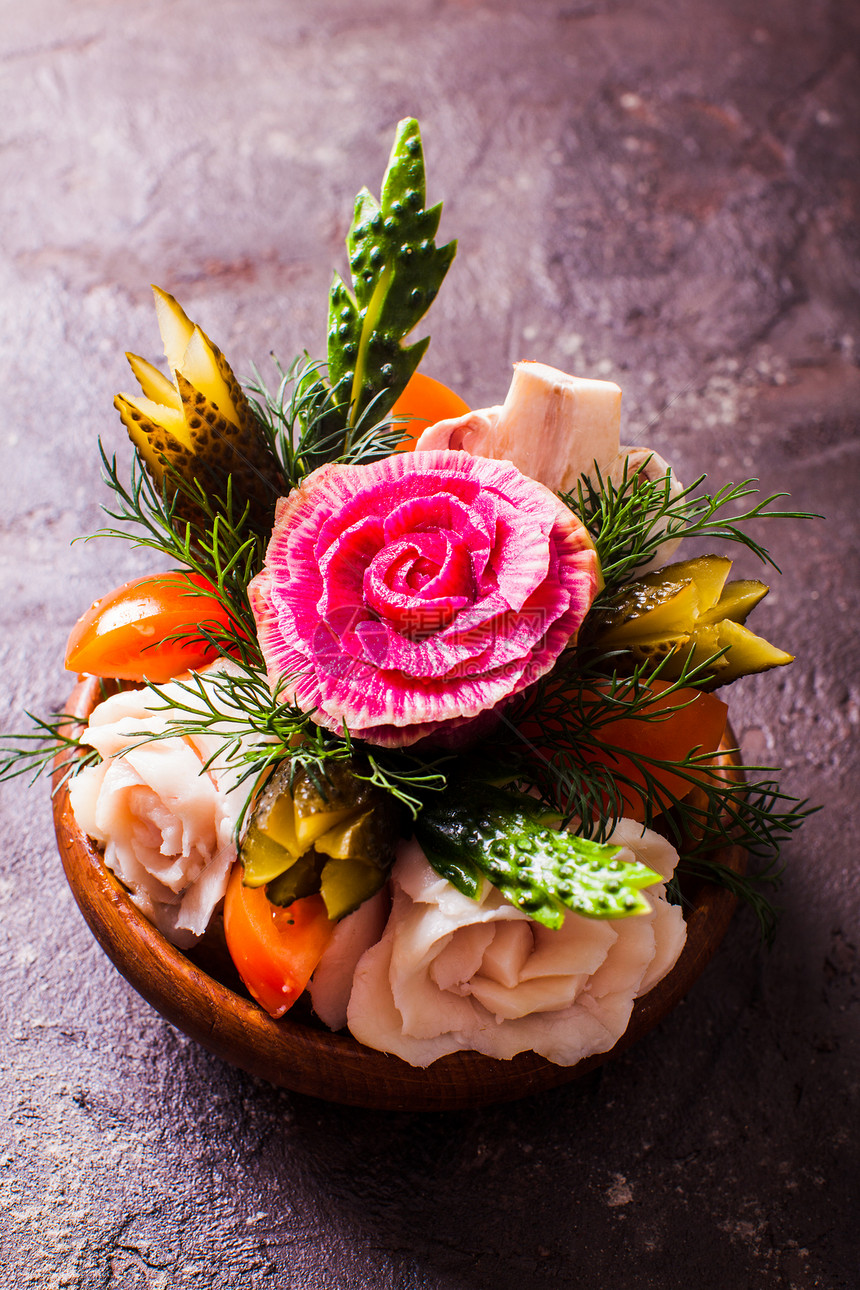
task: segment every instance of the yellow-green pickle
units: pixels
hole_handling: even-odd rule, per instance
[[[245,886],[266,887],[267,898],[282,907],[310,894],[321,893],[330,918],[338,919],[351,912],[384,885],[401,831],[401,811],[391,796],[359,777],[360,767],[353,761],[331,761],[317,774],[284,762],[272,775],[254,811],[241,851]]]
[[[667,680],[677,679],[685,669],[707,666],[710,689],[741,677],[789,663],[794,657],[745,628],[747,615],[769,591],[768,585],[753,579],[726,581],[733,562],[723,556],[707,555],[669,565],[625,585],[610,603],[595,610],[584,637],[587,648],[620,654],[615,663],[628,654],[631,665],[661,663],[660,676]]]

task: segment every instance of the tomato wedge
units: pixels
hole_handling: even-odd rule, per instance
[[[681,709],[662,719],[622,718],[601,727],[597,734],[601,741],[612,746],[617,752],[600,752],[588,748],[589,765],[600,766],[630,779],[630,785],[618,782],[623,816],[644,822],[646,796],[638,790],[645,787],[645,778],[635,764],[625,753],[644,754],[659,761],[679,762],[697,748],[700,754],[712,754],[718,749],[725,731],[728,710],[726,704],[712,694],[688,687],[665,694],[670,682],[654,679],[648,687],[656,697],[643,711],[656,718],[662,713],[677,706]],[[691,781],[669,770],[649,765],[649,771],[658,785],[658,796],[649,803],[655,816],[672,804],[669,794],[681,799],[694,788]],[[541,750],[541,730],[536,726],[522,732]],[[708,773],[703,769],[698,775],[693,771],[694,778],[704,781]],[[660,796],[661,789],[668,793],[665,798]]]
[[[600,738],[616,748],[662,760],[676,762],[682,760],[696,748],[702,755],[716,752],[724,735],[728,712],[727,705],[712,694],[689,688],[678,690],[666,696],[661,693],[670,683],[656,680],[649,687],[658,695],[645,711],[654,715],[682,704],[687,705],[663,720],[622,719],[605,726],[600,732]],[[645,820],[645,798],[634,785],[644,787],[644,778],[633,762],[623,756],[604,753],[592,757],[592,763],[603,764],[613,771],[620,771],[633,781],[632,785],[620,785],[624,815],[641,822]],[[648,767],[660,788],[680,799],[692,790],[691,781],[666,769]],[[657,814],[671,804],[669,797],[652,802],[652,810]],[[705,779],[707,774],[703,770],[694,778]]]
[[[121,586],[95,602],[77,622],[68,639],[65,662],[67,670],[106,677],[162,683],[182,673],[202,666],[218,656],[218,651],[202,636],[194,637],[193,630],[199,625],[214,631],[228,627],[231,619],[207,579],[192,573],[170,572],[136,579]],[[170,639],[182,633],[192,633],[182,639]]]
[[[282,1016],[303,992],[327,945],[335,926],[328,917],[322,896],[314,895],[298,900],[284,909],[274,905],[266,897],[264,888],[249,888],[242,884],[242,864],[237,862],[232,872],[225,897],[224,924],[227,947],[243,981],[253,997],[274,1019]]]
[[[410,421],[402,423],[404,436],[397,447],[397,451],[408,451],[414,449],[417,439],[426,428],[442,420],[461,416],[469,412],[469,407],[456,393],[440,382],[419,372],[415,372],[392,408],[392,414],[411,417]]]

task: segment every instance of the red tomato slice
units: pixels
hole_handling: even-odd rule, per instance
[[[638,719],[623,719],[606,726],[599,733],[600,739],[616,748],[677,763],[698,747],[699,753],[708,754],[716,751],[724,735],[728,712],[727,705],[712,694],[686,688],[664,697],[660,694],[647,710],[656,713],[683,704],[688,705],[664,720],[644,722]],[[592,759],[614,771],[620,770],[633,781],[632,785],[620,785],[624,815],[641,822],[645,817],[644,797],[634,785],[645,786],[644,777],[629,759],[604,753]],[[649,767],[660,788],[680,799],[692,790],[691,781],[667,770]],[[655,814],[672,804],[668,798],[651,803]],[[664,690],[669,683],[656,680],[650,684],[655,692]],[[703,770],[696,778],[705,779],[707,774]]]
[[[264,888],[249,888],[242,884],[242,864],[236,863],[229,881],[224,904],[224,928],[228,950],[249,992],[272,1017],[281,1017],[303,992],[327,945],[335,926],[328,917],[322,896],[314,895],[298,900],[285,909],[274,905],[266,897]]]
[[[425,429],[439,421],[461,416],[469,412],[469,407],[456,393],[440,382],[419,372],[415,372],[391,410],[393,415],[409,416],[411,420],[402,424],[404,436],[398,445],[397,451],[407,451],[413,449],[418,438]]]
[[[680,710],[662,720],[620,719],[602,726],[596,734],[601,740],[618,751],[613,753],[588,750],[589,764],[605,767],[615,774],[623,774],[632,781],[630,785],[618,783],[624,816],[643,822],[645,818],[645,796],[636,788],[645,786],[645,778],[624,752],[643,754],[661,761],[679,762],[696,748],[702,754],[711,754],[718,749],[725,731],[728,710],[726,704],[711,694],[688,687],[663,695],[670,683],[655,678],[649,685],[656,698],[645,711],[655,714],[685,704]],[[680,799],[694,787],[690,780],[655,766],[648,767],[658,785],[658,797],[651,800],[652,813],[656,815],[671,804],[670,799],[659,796],[662,789]],[[536,726],[523,732],[541,749],[541,730]],[[707,773],[703,770],[696,778],[705,780]]]
[[[199,624],[211,630],[227,627],[230,621],[227,611],[216,596],[210,583],[194,573],[172,572],[132,580],[95,602],[72,629],[67,645],[65,665],[68,670],[99,676],[162,683],[186,671],[197,668],[217,657],[218,653],[208,641],[192,634],[183,639],[169,639],[179,633],[191,633]]]

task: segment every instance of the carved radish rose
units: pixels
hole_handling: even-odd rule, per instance
[[[600,576],[596,553],[583,525],[547,488],[522,475],[512,464],[450,451],[403,453],[364,466],[322,466],[279,504],[263,571],[251,583],[250,594],[271,685],[282,680],[284,692],[325,727],[387,746],[408,745],[429,734],[446,733],[496,707],[546,673],[576,635],[598,589]]]

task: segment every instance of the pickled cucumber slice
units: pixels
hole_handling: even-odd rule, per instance
[[[372,788],[367,782],[356,777],[354,765],[350,760],[327,762],[324,775],[312,776],[305,770],[299,770],[293,778],[292,791],[297,820],[325,811],[336,812],[365,803],[369,798]]]
[[[715,555],[707,555],[667,566],[667,570],[660,570],[646,576],[645,581],[658,580],[662,573],[672,570],[672,578],[689,577],[695,582],[699,597],[699,614],[705,613],[717,603],[722,593],[732,566],[732,560],[726,557]]]
[[[292,794],[294,803],[297,839],[303,850],[316,843],[319,838],[347,822],[356,818],[371,801],[372,788],[367,782],[356,778],[348,763],[332,763],[327,769],[325,780],[314,780],[306,773],[300,773],[294,780]]]
[[[117,395],[114,403],[130,436],[146,461],[163,475],[163,468],[159,459],[163,456],[170,458],[183,452],[190,454],[194,449],[182,409],[156,403],[148,397]]]
[[[199,327],[195,326],[182,360],[181,373],[186,380],[220,411],[223,417],[236,427],[241,426],[241,418],[233,397],[233,392],[219,369],[212,344]]]
[[[399,835],[400,813],[392,800],[381,798],[373,807],[357,817],[353,817],[322,835],[315,842],[315,849],[337,859],[358,858],[386,869],[391,862],[392,842]]]
[[[319,892],[324,900],[329,918],[335,921],[352,912],[379,890],[386,881],[388,871],[354,858],[331,859],[312,850],[268,884],[266,894],[272,903],[285,907],[306,896]]]
[[[720,652],[724,648],[720,641],[720,624],[713,624],[698,629],[692,633],[683,644],[677,647],[672,656],[664,665],[660,673],[661,678],[668,680],[677,679],[685,666],[689,669],[702,667],[711,660],[709,671],[712,682],[716,684],[723,684],[722,677],[728,666],[727,657]]]
[[[292,767],[286,760],[278,766],[269,778],[254,810],[248,834],[249,839],[255,830],[267,835],[297,858],[305,848],[299,848],[296,837],[295,821],[290,786]]]
[[[753,633],[743,625],[728,619],[718,624],[719,648],[728,648],[728,653],[719,661],[725,665],[714,675],[718,684],[725,684],[742,676],[761,672],[794,662],[794,656],[776,647],[765,639]]]
[[[143,358],[127,351],[126,357],[145,397],[158,404],[181,411],[181,401],[176,387],[160,370]]]
[[[335,859],[343,859],[357,855],[367,855],[372,849],[374,840],[372,834],[373,814],[370,810],[357,817],[352,816],[344,823],[340,823],[317,838],[315,845],[317,850]]]
[[[205,530],[210,522],[204,507],[197,503],[192,492],[197,485],[214,501],[225,507],[229,503],[237,515],[248,505],[248,522],[256,532],[269,535],[276,498],[286,490],[283,474],[266,434],[222,353],[188,317],[173,297],[154,287],[157,315],[172,380],[139,356],[128,354],[128,361],[143,390],[143,397],[119,394],[114,402],[150,475],[160,489],[167,483],[170,496],[178,495],[177,517]]]
[[[672,564],[627,584],[600,616],[600,643],[608,649],[656,637],[682,636],[691,632],[704,614],[712,610],[721,597],[732,563],[727,557],[710,555]]]
[[[387,872],[373,864],[365,864],[352,859],[328,859],[323,868],[320,885],[320,889],[330,920],[337,920],[352,912],[379,890],[386,880]]]
[[[705,612],[717,603],[723,591],[732,563],[727,557],[708,555],[670,564],[628,583],[617,594],[604,613],[612,618],[612,626],[621,625],[669,601],[679,588],[690,582],[696,584],[698,612]]]
[[[697,619],[699,607],[699,593],[693,579],[682,581],[671,581],[652,587],[639,584],[632,587],[619,606],[617,615],[610,614],[605,628],[600,635],[600,645],[610,649],[632,644],[641,640],[688,634],[692,630]]]
[[[333,830],[344,822],[353,819],[356,807],[346,807],[340,810],[320,812],[316,814],[296,819],[296,832],[299,845],[304,849],[315,844],[320,837]]]
[[[324,859],[311,850],[304,856],[292,862],[288,868],[266,886],[266,895],[271,902],[280,906],[288,906],[294,901],[319,892],[321,875]]]
[[[294,808],[289,792],[282,792],[275,798],[263,822],[258,819],[257,826],[265,831],[271,839],[289,852],[294,858],[298,858],[307,848],[300,845],[297,836]]]
[[[769,592],[769,586],[757,580],[747,579],[734,581],[726,584],[718,602],[711,609],[700,615],[699,625],[729,619],[742,625],[751,611]]]
[[[689,645],[691,638],[691,633],[684,633],[675,635],[655,636],[636,641],[627,647],[627,651],[634,662],[638,664],[652,662],[656,665],[662,660]],[[665,666],[661,671],[661,676],[666,677],[667,672]]]
[[[298,845],[293,804],[289,789],[291,766],[285,761],[270,777],[254,811],[241,851],[241,857],[244,868],[243,883],[250,887],[264,886],[293,865],[308,848]]]
[[[273,773],[255,809],[241,852],[245,886],[266,886],[270,901],[285,906],[304,896],[321,891],[331,918],[341,918],[382,887],[394,858],[395,846],[401,830],[401,808],[390,795],[359,778],[359,763],[346,761],[327,764],[324,770],[314,774],[285,762]]]
[[[176,299],[169,293],[154,285],[153,290],[157,321],[162,340],[164,353],[171,371],[181,369],[185,352],[194,330],[194,324],[188,317]]]
[[[678,679],[684,667],[703,667],[710,659],[709,678],[704,682],[696,682],[704,689],[713,689],[746,675],[750,675],[792,662],[794,657],[753,633],[743,625],[728,619],[722,622],[698,627],[683,644],[677,646],[660,671],[661,678],[667,680]]]
[[[244,886],[253,887],[265,886],[296,862],[297,857],[260,829],[252,825],[242,846],[243,874]]]
[[[678,679],[684,669],[707,667],[707,674],[695,682],[702,688],[714,688],[743,676],[791,662],[793,657],[745,628],[746,617],[768,592],[767,584],[751,579],[726,582],[733,561],[723,556],[710,555],[672,564],[625,585],[607,607],[598,607],[582,635],[583,647],[617,655],[614,661],[623,666],[623,655],[628,655],[631,667],[646,664],[660,665],[660,677],[666,680]]]

